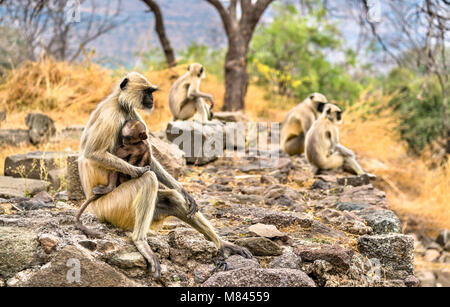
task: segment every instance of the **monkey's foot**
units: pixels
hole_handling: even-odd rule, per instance
[[[102,238],[102,234],[99,232],[95,230],[89,228],[85,226],[79,222],[76,223],[76,228],[83,232],[85,235],[91,238]]]
[[[216,268],[214,270],[215,272],[222,271],[228,271],[228,266],[227,262],[223,259],[218,259],[214,261]]]
[[[253,258],[253,256],[249,250],[247,248],[243,247],[227,242],[223,242],[221,248],[220,247],[221,254],[225,259],[228,250],[229,256],[234,255],[239,255],[244,257],[245,258]]]
[[[154,278],[159,280],[160,278],[161,280],[161,270],[160,263],[158,258],[153,252],[148,244],[149,243],[145,240],[133,240],[134,243],[136,247],[141,254],[147,261],[149,265],[151,273],[152,273]]]

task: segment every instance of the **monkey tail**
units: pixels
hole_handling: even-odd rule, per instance
[[[83,232],[83,233],[89,237],[98,238],[102,237],[100,233],[85,226],[84,226],[80,220],[80,218],[82,214],[89,205],[92,202],[96,200],[102,196],[103,195],[94,195],[83,203],[83,205],[81,206],[77,215],[75,224],[76,228]]]

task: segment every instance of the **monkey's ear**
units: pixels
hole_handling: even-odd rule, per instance
[[[202,66],[199,72],[199,75],[197,76],[201,77],[204,71],[204,67]]]
[[[311,99],[309,100],[314,100],[314,93],[312,96],[311,94],[309,98]]]
[[[121,82],[120,87],[122,91],[126,89],[127,83],[128,85],[129,80],[130,79],[126,78]]]
[[[191,65],[189,65],[187,69],[188,73],[190,71],[191,67]]]
[[[327,112],[328,115],[331,115],[331,109],[328,109]]]

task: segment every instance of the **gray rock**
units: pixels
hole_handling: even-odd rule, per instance
[[[218,255],[218,251],[212,242],[207,241],[201,234],[190,228],[177,228],[169,233],[170,257],[171,261],[181,265],[186,265],[188,260],[194,260],[201,263],[211,263]]]
[[[345,186],[350,185],[355,187],[365,185],[370,184],[370,178],[366,175],[365,174],[363,175],[338,178],[337,182],[339,185],[343,185]]]
[[[41,152],[38,151],[34,152],[30,152],[26,154],[20,154],[9,156],[5,159],[5,163],[4,172],[6,176],[10,176],[20,178],[40,179],[41,180],[49,181],[54,188],[59,188],[61,178],[66,176],[66,162],[68,153],[64,152]]]
[[[367,225],[371,227],[376,234],[395,233],[400,233],[401,225],[400,221],[394,212],[390,210],[375,208],[368,208],[355,213],[360,217],[364,219],[367,223]]]
[[[351,203],[339,202],[337,205],[337,209],[341,210],[342,211],[356,211],[363,210],[370,207],[370,205],[364,204],[357,204]]]
[[[67,177],[68,187],[67,192],[69,200],[80,200],[85,199],[85,195],[82,186],[79,173],[78,164],[78,160],[79,154],[70,154],[67,158]]]
[[[291,252],[286,252],[282,254],[284,255],[279,256],[274,259],[268,264],[268,268],[281,268],[296,269],[300,269],[302,261],[301,257],[298,256]]]
[[[280,246],[274,242],[266,238],[260,237],[251,237],[249,238],[242,238],[235,241],[236,244],[244,247],[248,248],[253,255],[258,256],[277,256],[283,254]]]
[[[232,270],[244,268],[261,268],[261,266],[257,260],[255,258],[249,259],[243,257],[238,255],[232,255],[226,259],[227,267],[228,265],[228,270]]]
[[[201,124],[201,123],[194,121],[178,121],[169,123],[166,130],[167,139],[172,142],[184,151],[187,163],[203,165],[218,159],[216,158],[223,153],[224,144],[223,137],[223,128],[221,123],[215,125]]]
[[[107,287],[135,287],[141,285],[127,278],[127,277],[109,265],[94,258],[87,252],[74,246],[67,246],[59,252],[48,265],[43,266],[39,270],[30,272],[26,274],[19,274],[14,278],[8,280],[8,286],[13,287]]]
[[[155,158],[164,168],[167,171],[177,180],[184,170],[186,166],[185,154],[175,145],[164,141],[156,137],[150,136],[148,141],[149,141],[152,147],[152,153]]]
[[[23,197],[27,195],[34,195],[42,191],[46,190],[49,184],[46,182],[41,180],[17,178],[0,176],[0,198],[4,198],[8,199],[15,198],[19,198]]]
[[[311,190],[318,189],[322,190],[326,190],[330,189],[330,184],[320,179],[319,179],[315,181],[310,188]]]
[[[138,252],[124,252],[117,255],[115,255],[107,262],[109,263],[123,269],[131,269],[136,267],[143,268],[147,268],[147,264],[146,261],[142,255]]]
[[[28,268],[35,264],[38,245],[39,245],[37,235],[34,231],[17,227],[4,227],[0,227],[0,276],[3,278],[9,278],[18,272]]]
[[[57,236],[50,234],[41,234],[38,239],[41,246],[47,254],[49,254],[56,250],[56,246],[57,246],[59,242],[59,238]]]
[[[294,248],[294,253],[301,258],[303,262],[314,262],[317,260],[323,260],[331,264],[336,271],[341,272],[345,272],[349,270],[354,252],[353,250],[344,248],[338,245],[300,245]]]
[[[203,285],[206,287],[315,287],[314,281],[303,272],[301,270],[285,269],[270,269],[248,268],[241,269],[238,269],[225,272],[219,272],[210,277]]]
[[[367,235],[358,238],[358,251],[370,259],[375,258],[381,265],[387,278],[392,279],[404,279],[408,276],[414,274],[414,240],[412,236],[397,234],[388,234],[384,235],[371,236]]]
[[[291,226],[297,224],[304,228],[308,228],[312,227],[312,226],[315,221],[309,218],[296,215],[291,213],[283,212],[273,212],[271,211],[264,216],[256,220],[256,222],[264,224],[269,224],[274,225],[278,227],[284,227]]]
[[[54,122],[51,118],[44,114],[36,113],[30,113],[25,117],[25,122],[29,129],[29,135],[31,143],[35,145],[48,141],[50,137],[54,136],[56,132],[55,125],[54,127]]]
[[[420,285],[420,281],[417,277],[413,275],[409,275],[409,276],[405,278],[404,282],[407,287],[418,287]]]
[[[195,283],[200,284],[206,281],[215,271],[215,266],[206,264],[200,264],[195,268],[193,273],[194,281]]]
[[[0,145],[8,145],[17,146],[21,144],[30,144],[29,134],[28,130],[20,129],[0,129]]]

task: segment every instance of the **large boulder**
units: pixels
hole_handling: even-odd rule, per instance
[[[401,225],[400,221],[394,212],[390,210],[377,208],[367,208],[360,211],[355,212],[357,216],[363,218],[367,223],[367,225],[371,227],[376,234],[396,233],[400,233]]]
[[[168,143],[154,136],[150,136],[149,141],[152,146],[152,152],[157,161],[162,164],[166,171],[168,171],[176,180],[181,175],[186,166],[185,153],[181,150],[174,144]]]
[[[222,124],[219,123],[215,125],[205,124],[195,121],[178,121],[174,122],[170,122],[167,127],[166,132],[167,139],[172,142],[184,151],[187,162],[192,164],[203,165],[218,159],[216,158],[223,153],[224,144],[223,139],[223,131]]]
[[[25,117],[25,122],[29,129],[29,136],[31,143],[35,145],[48,141],[50,137],[54,136],[56,132],[55,125],[54,127],[54,122],[51,118],[44,114],[38,113],[30,113]]]
[[[67,246],[56,254],[51,262],[36,271],[30,271],[19,273],[15,277],[8,280],[7,285],[11,287],[106,287],[128,287],[139,286],[141,285],[133,281],[109,265],[92,257],[88,252],[74,246]]]
[[[28,144],[30,143],[29,134],[28,130],[20,129],[0,129],[0,145],[8,145],[17,146],[21,144]]]
[[[36,252],[39,245],[37,235],[34,231],[25,228],[13,227],[8,227],[2,226],[0,229],[0,276],[4,279],[8,278],[19,272],[32,266],[36,261]]]
[[[43,152],[37,151],[35,152],[30,152],[26,154],[18,154],[9,156],[5,159],[4,174],[7,176],[44,180],[50,182],[53,188],[58,189],[61,184],[61,179],[66,176],[66,164],[69,153],[65,152]]]
[[[380,264],[383,270],[382,274],[391,279],[404,279],[410,275],[414,275],[414,240],[412,236],[397,234],[387,234],[374,236],[366,235],[358,238],[358,248],[359,252],[368,258]]]
[[[192,164],[203,165],[215,160],[220,156],[224,156],[224,148],[231,150],[238,148],[242,149],[245,148],[246,132],[246,125],[242,123],[228,123],[224,124],[218,121],[214,121],[203,123],[196,121],[177,121],[175,122],[170,122],[167,127],[166,132],[167,139],[175,144],[185,152],[186,161]]]
[[[287,269],[272,269],[250,268],[243,268],[217,273],[210,277],[203,285],[206,287],[314,287],[316,286],[313,280],[301,270]]]
[[[10,177],[0,176],[0,198],[4,198],[8,199],[15,198],[20,198],[26,196],[34,195],[42,191],[46,190],[49,184],[47,182],[40,180],[21,178],[16,178]]]

